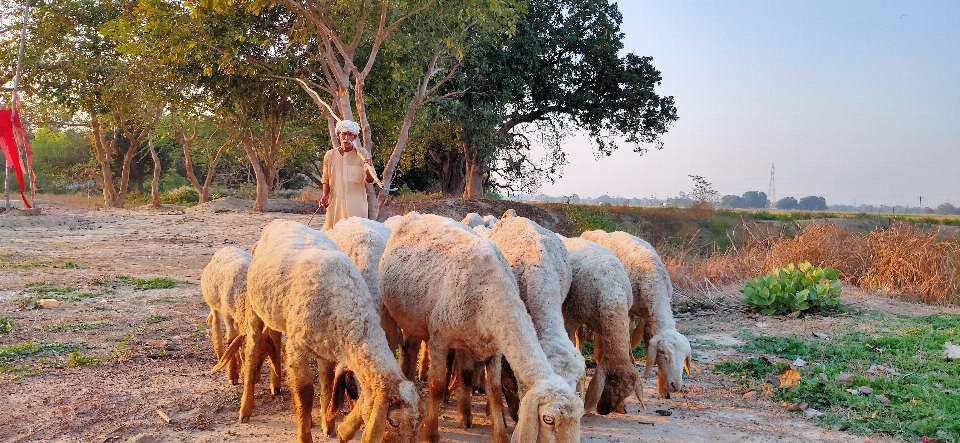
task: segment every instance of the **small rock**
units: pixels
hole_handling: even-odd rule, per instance
[[[670,416],[672,415],[672,411],[669,410],[659,409],[654,411],[661,416]]]
[[[829,341],[830,339],[830,337],[826,334],[818,332],[813,332],[812,335],[823,340]]]
[[[795,361],[792,364],[792,366],[797,367],[801,367],[806,366],[807,363],[803,360],[798,357],[797,357]]]
[[[802,311],[795,311],[788,315],[787,314],[787,318],[794,319],[798,318],[801,312]]]
[[[852,383],[853,377],[853,375],[849,373],[840,373],[835,376],[834,380],[839,383],[844,384],[848,384]]]
[[[874,397],[879,401],[879,402],[885,405],[886,405],[890,404],[890,400],[884,395],[883,394],[879,394]]]
[[[821,372],[817,374],[818,378],[825,382],[829,381],[828,380],[828,378],[826,374]]]
[[[790,411],[803,411],[807,409],[809,405],[805,402],[801,402],[799,403],[787,404],[787,410]]]
[[[952,344],[951,342],[946,342],[944,346],[945,346],[945,360],[950,361],[956,360],[960,360],[960,346]]]
[[[873,394],[874,390],[868,386],[861,386],[857,388],[857,392],[861,395],[869,395]]]
[[[59,307],[59,301],[55,299],[42,299],[38,301],[39,306],[49,309],[51,308],[55,308]]]
[[[813,408],[808,408],[804,410],[804,413],[807,418],[814,418],[823,414],[819,411]]]
[[[751,390],[742,395],[742,400],[748,402],[753,402],[757,400],[758,394],[756,391]]]
[[[762,328],[768,326],[768,323],[763,322],[759,322],[755,325],[759,328]]]

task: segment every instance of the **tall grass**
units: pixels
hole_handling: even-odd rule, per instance
[[[889,227],[863,233],[825,221],[812,221],[798,227],[795,236],[786,229],[773,229],[757,223],[745,222],[733,236],[738,238],[727,249],[706,255],[681,247],[664,254],[663,258],[675,285],[683,291],[699,291],[706,285],[720,285],[740,282],[787,264],[807,261],[817,266],[829,266],[841,271],[841,279],[852,285],[868,289],[882,289],[907,295],[930,304],[957,304],[960,300],[960,246],[955,238],[943,235],[938,228],[922,228],[903,222],[895,222]]]

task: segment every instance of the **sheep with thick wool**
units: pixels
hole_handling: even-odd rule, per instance
[[[594,355],[597,362],[596,371],[587,388],[584,401],[585,412],[591,412],[595,409],[602,416],[618,409],[631,393],[635,393],[642,407],[642,384],[634,363],[629,336],[630,319],[629,312],[633,299],[629,277],[619,259],[610,250],[590,241],[580,238],[561,238],[569,256],[572,273],[572,281],[570,290],[563,304],[563,315],[569,335],[579,334],[583,325],[594,332]]]
[[[265,327],[286,334],[287,381],[290,388],[298,427],[298,442],[311,442],[311,414],[314,391],[312,371],[309,364],[310,354],[316,356],[319,362],[340,362],[354,373],[362,389],[358,403],[336,430],[341,441],[349,441],[364,421],[366,425],[362,439],[363,443],[384,441],[406,443],[417,440],[418,396],[414,384],[404,379],[389,346],[367,286],[356,265],[324,234],[295,221],[275,220],[264,228],[248,272],[246,334],[246,356],[244,364],[244,386],[239,416],[242,423],[249,420],[253,405],[253,389],[258,377],[257,357],[263,346],[261,332]],[[327,399],[332,389],[332,374],[321,373],[320,386]],[[323,429],[329,435],[333,430]]]
[[[488,238],[497,245],[509,264],[518,284],[519,293],[531,317],[540,343],[552,367],[573,389],[578,390],[585,375],[585,363],[582,355],[575,347],[565,329],[562,307],[571,285],[571,269],[566,247],[557,235],[525,217],[508,217],[501,220],[493,226]]]
[[[672,286],[669,275],[660,257],[649,243],[637,237],[621,231],[607,233],[601,230],[582,232],[581,238],[593,241],[611,250],[621,261],[630,279],[633,296],[630,314],[638,323],[631,335],[631,348],[635,347],[642,340],[645,345],[647,362],[644,377],[648,377],[654,365],[658,366],[658,392],[662,398],[670,398],[670,393],[681,391],[684,369],[689,375],[692,363],[692,351],[688,340],[677,331],[671,305]]]
[[[224,247],[216,252],[202,271],[200,284],[202,296],[210,308],[208,319],[211,326],[211,336],[215,353],[218,360],[226,358],[224,365],[217,365],[217,371],[222,366],[226,366],[227,377],[231,384],[238,384],[240,375],[241,355],[234,351],[227,357],[227,349],[237,338],[243,326],[247,283],[247,271],[253,256],[244,250],[234,247]],[[271,379],[271,390],[275,395],[280,392],[279,340],[267,342],[270,347],[269,354],[273,368]]]
[[[465,350],[475,359],[485,363],[487,372],[486,387],[494,442],[504,443],[508,440],[503,420],[500,375],[501,354],[512,364],[519,382],[526,388],[512,440],[516,443],[553,442],[579,442],[580,418],[583,412],[582,401],[564,380],[555,373],[537,339],[536,330],[523,302],[511,270],[503,255],[493,243],[480,237],[465,225],[443,217],[413,212],[405,215],[395,227],[380,264],[381,278],[381,299],[386,311],[407,336],[427,341],[431,356],[446,356],[450,348]],[[439,442],[438,423],[439,406],[447,386],[445,358],[430,358],[428,375],[429,393],[423,424],[423,441]]]

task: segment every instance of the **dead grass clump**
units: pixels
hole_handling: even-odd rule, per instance
[[[887,228],[879,228],[866,234],[829,222],[811,221],[798,229],[797,235],[791,236],[784,230],[772,230],[754,223],[743,223],[737,242],[724,251],[716,251],[705,258],[690,247],[669,248],[663,259],[675,286],[682,292],[704,292],[705,288],[740,282],[791,263],[809,262],[816,266],[834,268],[841,272],[841,280],[866,289],[881,289],[916,296],[918,300],[928,303],[957,303],[960,299],[960,246],[953,237],[942,235],[938,229],[918,228],[903,222],[896,223]]]
[[[953,238],[940,236],[939,229],[922,229],[903,222],[897,222],[887,229],[872,231],[865,239],[871,251],[871,265],[854,283],[863,288],[878,288],[918,295],[921,301],[934,304],[947,303],[956,303],[960,294],[958,286],[960,279],[960,246]]]

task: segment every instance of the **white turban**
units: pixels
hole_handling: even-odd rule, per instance
[[[360,127],[358,123],[354,121],[350,120],[342,120],[336,124],[335,131],[337,134],[346,132],[356,134],[354,135],[359,135]]]

